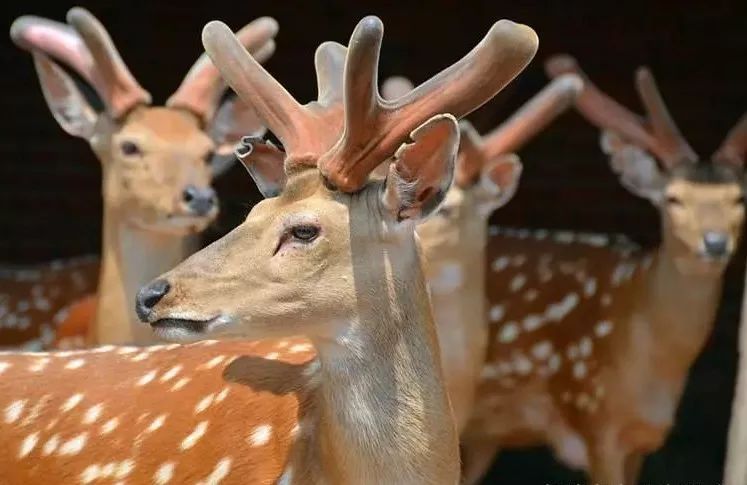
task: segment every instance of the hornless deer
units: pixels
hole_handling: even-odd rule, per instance
[[[472,411],[475,392],[486,355],[488,329],[486,320],[485,269],[487,235],[487,220],[493,211],[507,203],[515,193],[521,172],[521,163],[513,152],[546,127],[548,123],[568,108],[581,88],[580,78],[571,74],[553,81],[505,122],[482,139],[465,119],[460,125],[460,146],[455,169],[455,181],[436,214],[417,227],[417,231],[425,260],[425,274],[429,287],[436,325],[446,386],[459,432],[463,430]],[[386,99],[396,99],[410,91],[413,85],[404,78],[389,78],[381,88]]]
[[[742,152],[735,151],[735,136],[729,136],[710,164],[700,163],[673,123],[649,71],[641,68],[635,80],[648,118],[641,119],[599,91],[585,76],[572,58],[560,56],[546,64],[551,77],[571,72],[584,78],[584,87],[575,104],[581,113],[604,131],[601,146],[627,189],[652,201],[662,214],[662,246],[646,254],[612,250],[603,236],[494,229],[488,249],[490,269],[487,282],[492,324],[487,359],[472,420],[463,436],[466,483],[474,483],[485,471],[496,451],[501,448],[548,443],[565,464],[588,471],[593,484],[635,484],[645,455],[661,447],[672,425],[688,372],[711,331],[720,297],[723,271],[740,239],[743,221]]]
[[[230,153],[242,132],[265,133],[251,111],[231,98],[221,103],[226,87],[206,55],[200,57],[164,107],[151,106],[151,99],[128,70],[105,29],[91,13],[78,7],[68,11],[68,25],[36,17],[21,17],[12,24],[11,36],[17,45],[32,53],[44,96],[55,119],[66,132],[88,141],[102,164],[104,212],[102,257],[95,320],[89,327],[91,343],[150,343],[153,336],[139,325],[133,310],[137,288],[169,269],[197,249],[196,235],[215,218],[219,207],[210,180],[230,166],[229,158],[214,157],[215,153]],[[95,289],[92,280],[96,265],[87,259],[84,273],[76,264],[60,268],[7,271],[1,284],[5,314],[0,314],[1,346],[24,344],[39,347],[40,339],[49,345],[55,326],[65,319],[73,303]],[[273,54],[277,22],[265,16],[245,26],[238,34],[244,46],[261,61]],[[56,62],[65,64],[91,85],[104,104],[105,111],[97,114],[69,75]],[[79,281],[62,290],[49,279]]]
[[[284,340],[133,349],[109,347],[73,353],[1,355],[0,467],[12,483],[29,483],[39,477],[48,482],[127,480],[137,483],[218,483],[457,483],[459,474],[457,438],[440,370],[439,353],[413,224],[436,210],[450,185],[459,137],[455,116],[464,116],[491,98],[524,68],[537,50],[537,37],[530,28],[507,21],[496,22],[484,39],[463,59],[396,101],[382,101],[377,88],[378,57],[384,28],[376,17],[367,17],[357,25],[347,48],[329,41],[316,50],[319,100],[302,106],[247,53],[226,26],[214,21],[203,32],[205,48],[227,81],[281,141],[285,151],[257,140],[239,154],[264,191],[281,193],[256,205],[242,225],[141,290],[136,301],[139,314],[161,338],[183,341],[213,336],[257,339],[305,336],[310,340],[292,344]],[[387,159],[391,162],[386,181],[367,181],[370,171]],[[285,161],[284,173],[269,161]]]

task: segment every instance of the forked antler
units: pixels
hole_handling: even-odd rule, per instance
[[[583,79],[584,87],[576,102],[577,109],[592,123],[604,129],[616,132],[630,142],[653,153],[669,170],[678,164],[697,162],[697,156],[677,128],[666,107],[651,72],[646,68],[639,68],[636,74],[636,86],[647,114],[646,120],[633,113],[602,92],[590,81],[573,57],[566,55],[559,55],[551,58],[546,64],[546,71],[551,78],[566,73],[575,73]]]
[[[713,162],[722,163],[731,165],[740,169],[744,169],[745,157],[747,150],[747,114],[746,112],[729,132],[719,148],[712,157]]]
[[[186,109],[194,113],[205,122],[211,120],[225,89],[225,85],[219,73],[206,54],[202,54],[189,71],[179,87],[167,101],[165,106]],[[258,62],[262,63],[272,55],[275,49],[275,43],[273,39],[278,31],[278,23],[272,17],[261,17],[244,26],[236,35],[240,42]]]
[[[67,25],[34,16],[25,16],[16,20],[11,27],[11,37],[18,46],[37,55],[45,54],[65,63],[92,85],[104,103],[110,115],[114,118],[119,118],[139,104],[149,104],[151,100],[150,94],[141,87],[126,66],[102,24],[89,12],[83,8],[75,7],[67,13]]]
[[[583,82],[580,77],[574,74],[565,74],[554,80],[525,104],[507,120],[482,138],[466,120],[460,123],[461,135],[460,148],[455,181],[460,187],[468,187],[476,182],[483,167],[491,160],[517,150],[569,107],[583,88]]]
[[[237,39],[225,25],[219,22],[210,22],[202,33],[206,50],[230,86],[255,109],[258,115],[282,142],[286,152],[286,169],[301,165],[317,166],[331,184],[343,191],[355,191],[362,186],[370,172],[380,163],[391,156],[413,130],[434,115],[441,113],[463,116],[482,105],[516,76],[530,61],[537,49],[537,36],[531,28],[505,20],[497,22],[482,41],[463,59],[400,98],[389,102],[380,97],[377,84],[379,54],[384,27],[377,17],[366,17],[358,24],[351,37],[348,50],[336,43],[324,43],[317,49],[316,62],[319,95],[318,100],[302,106],[243,49]]]

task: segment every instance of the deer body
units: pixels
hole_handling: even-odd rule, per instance
[[[140,286],[173,266],[197,248],[197,235],[217,216],[217,199],[210,185],[212,178],[231,165],[227,163],[214,163],[214,154],[229,151],[238,139],[237,132],[263,133],[252,113],[232,99],[220,102],[225,86],[205,56],[200,57],[178,89],[163,106],[151,106],[150,95],[140,86],[126,67],[107,32],[93,15],[78,7],[68,12],[68,25],[32,16],[18,18],[10,29],[15,44],[32,53],[44,96],[54,117],[65,131],[87,141],[102,164],[103,236],[98,292],[95,305],[76,306],[76,299],[56,310],[63,313],[75,308],[79,314],[75,322],[62,322],[62,333],[72,340],[77,337],[68,327],[87,334],[88,343],[153,343],[153,336],[138,325],[134,309],[134,297]],[[272,53],[277,25],[273,19],[261,18],[238,32],[243,44],[263,60]],[[90,84],[103,103],[105,111],[97,113],[59,63],[65,64]],[[37,331],[48,321],[32,319],[29,326]]]

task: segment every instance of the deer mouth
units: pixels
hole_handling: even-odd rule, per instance
[[[229,324],[231,319],[223,315],[207,319],[168,318],[161,318],[150,323],[151,328],[158,337],[167,340],[177,341],[192,340],[203,336]]]

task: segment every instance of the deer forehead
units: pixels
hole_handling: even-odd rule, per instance
[[[693,203],[704,202],[721,202],[728,203],[730,209],[735,201],[743,195],[743,188],[738,182],[722,183],[702,183],[681,179],[675,179],[667,186],[667,194]]]
[[[201,127],[198,119],[186,111],[163,107],[147,107],[138,109],[127,117],[118,134],[118,138],[135,137],[138,141],[152,143],[167,146],[171,145],[184,150],[194,151],[198,156],[209,150],[214,144]]]

